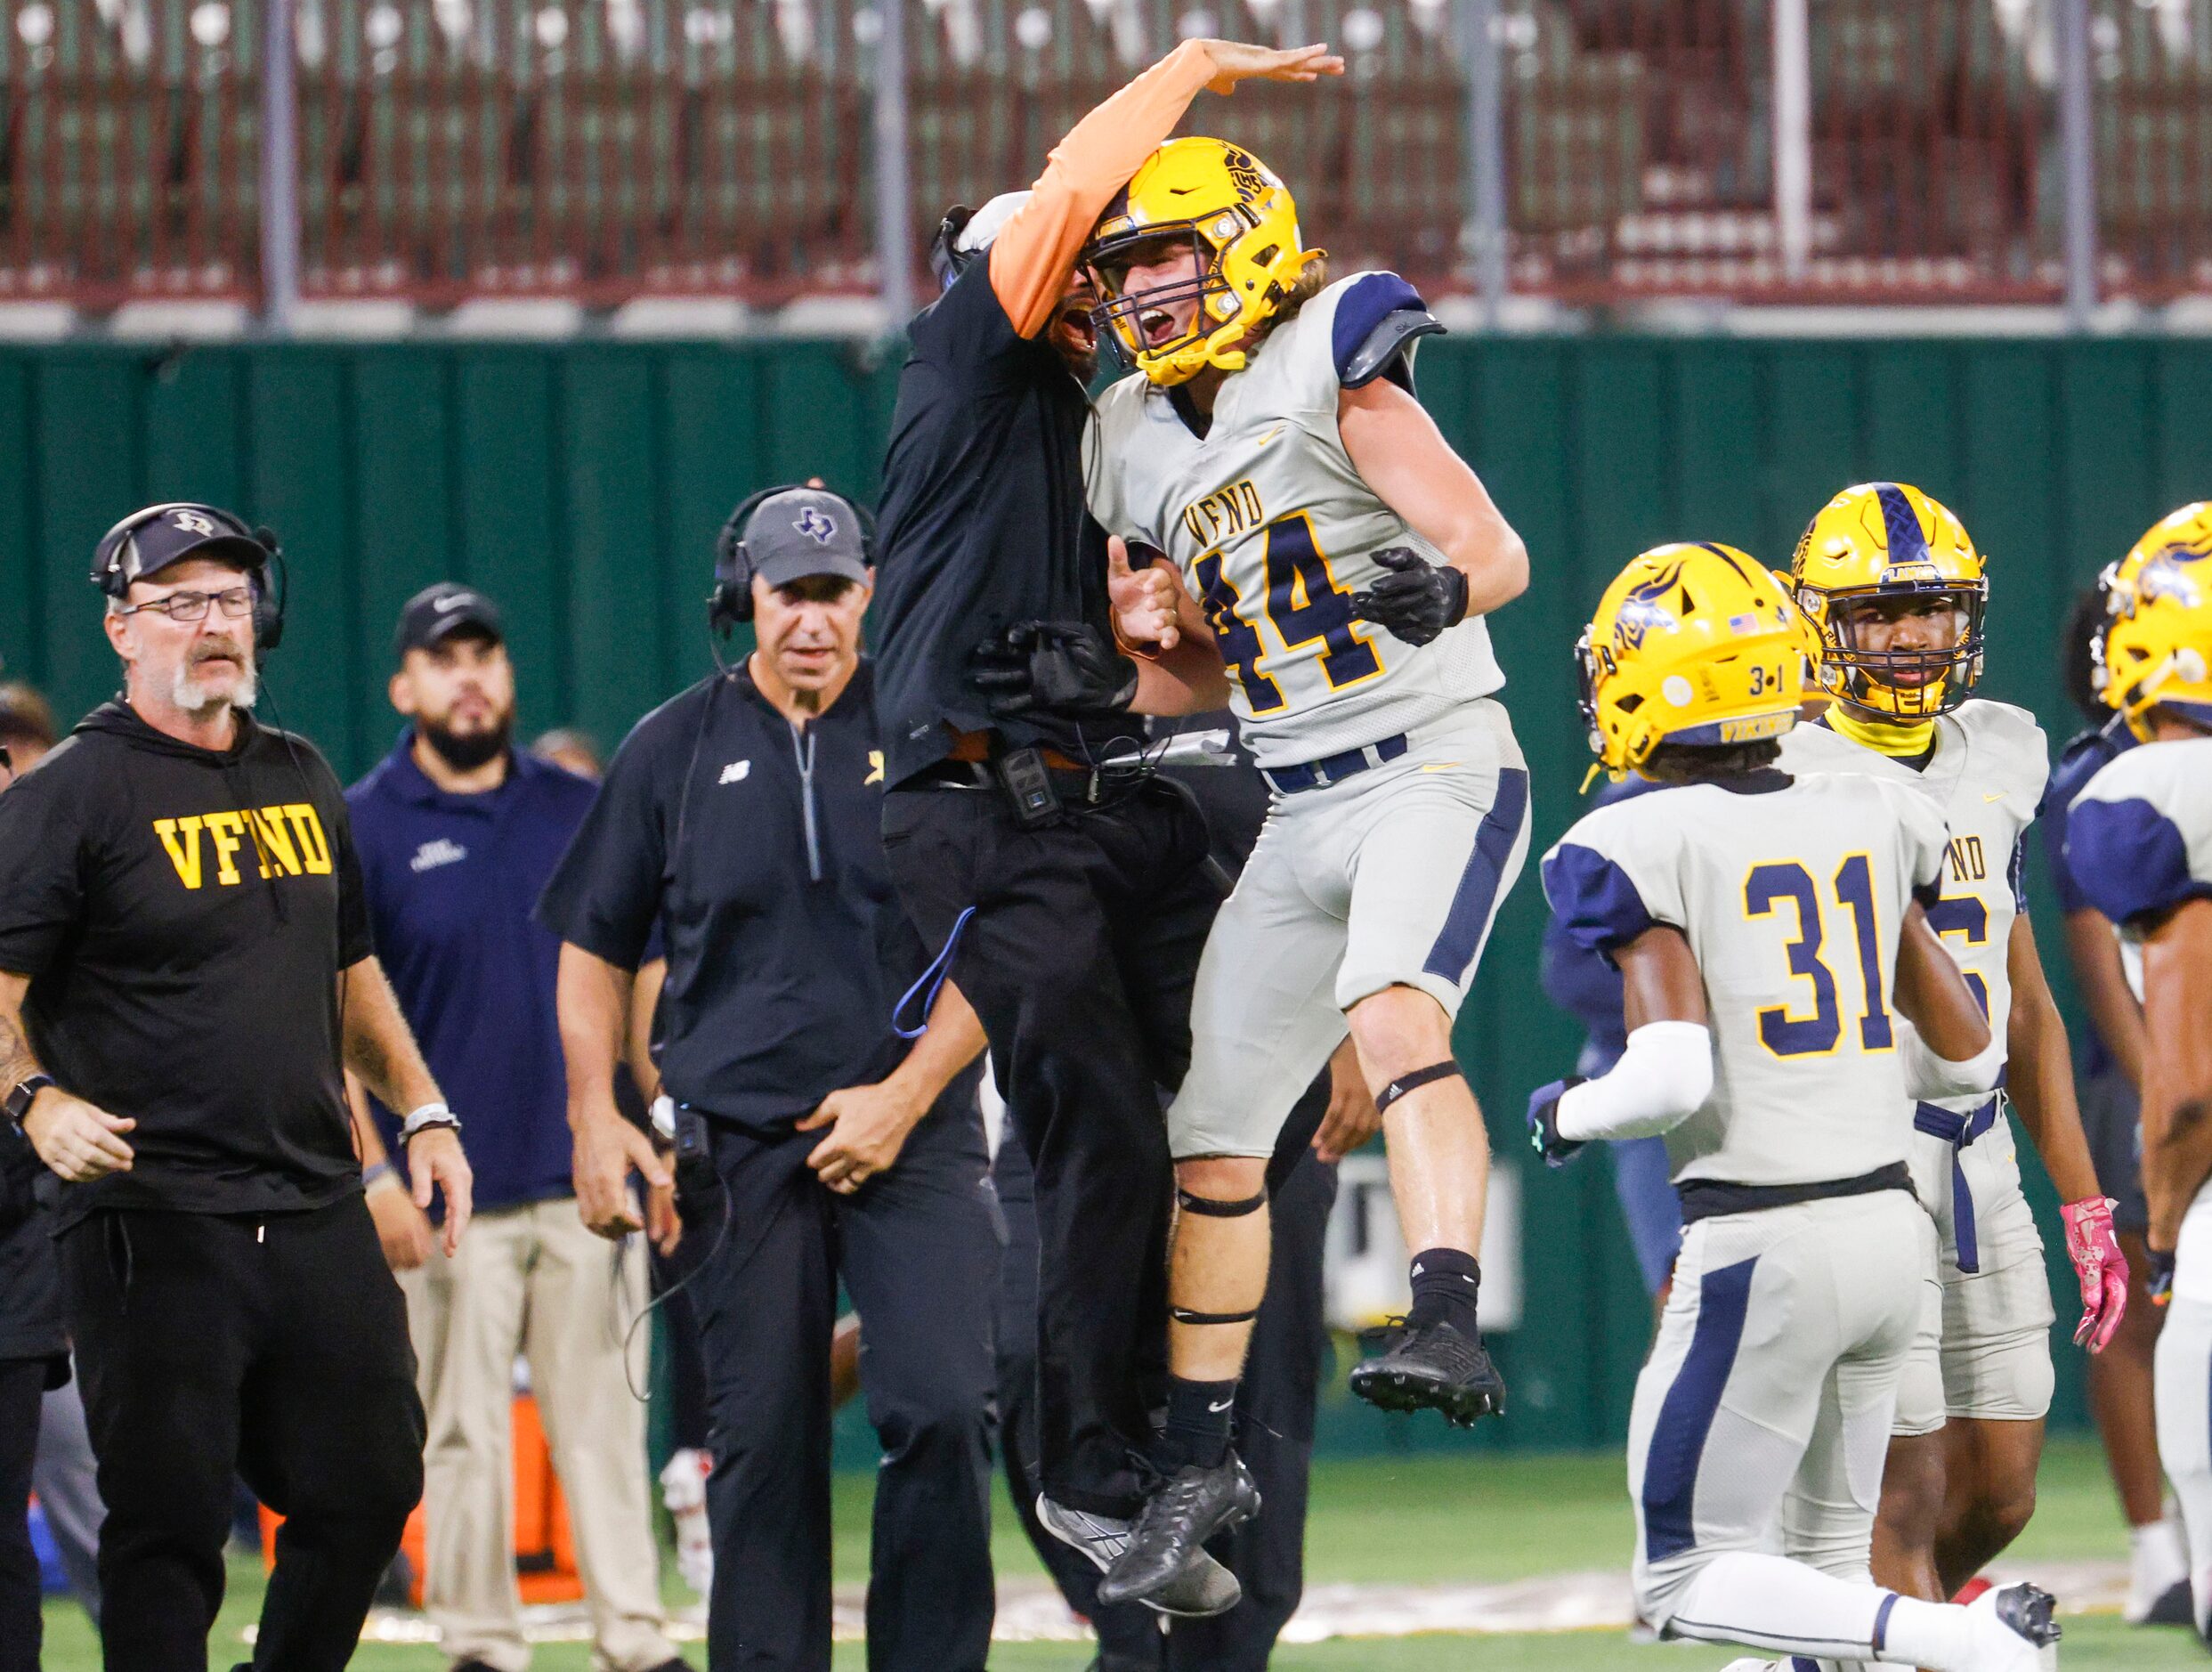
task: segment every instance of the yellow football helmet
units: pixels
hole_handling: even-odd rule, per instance
[[[1908,721],[1925,719],[1957,706],[1978,682],[1983,665],[1983,615],[1989,593],[1984,562],[1957,515],[1922,491],[1908,484],[1881,482],[1845,488],[1818,513],[1799,541],[1791,564],[1796,600],[1819,637],[1819,682],[1828,693],[1866,709]],[[1955,643],[1941,650],[1870,652],[1859,646],[1851,619],[1853,604],[1869,598],[1948,595],[1963,621]]]
[[[2108,610],[2095,678],[2103,702],[2121,714],[2138,740],[2149,741],[2154,707],[2175,709],[2200,725],[2212,728],[2212,502],[2197,502],[2182,507],[2157,523],[2119,564],[2110,566],[2101,580]]]
[[[1738,549],[1713,543],[1671,543],[1641,553],[1608,586],[1576,649],[1581,678],[1581,705],[1593,751],[1614,779],[1643,764],[1662,743],[1718,747],[1779,736],[1792,726],[1808,690],[1812,639],[1784,580]]]
[[[1102,330],[1111,328],[1124,352],[1153,383],[1165,386],[1183,383],[1209,365],[1240,371],[1246,355],[1233,345],[1275,312],[1308,266],[1325,253],[1302,248],[1293,199],[1279,179],[1248,151],[1217,138],[1187,137],[1167,142],[1150,156],[1102,215],[1082,258],[1106,299],[1094,316]],[[1187,245],[1193,257],[1191,280],[1184,285],[1155,287],[1134,296],[1123,295],[1122,281],[1132,265],[1179,243]],[[1190,330],[1166,343],[1149,345],[1140,320],[1148,310],[1188,300],[1197,303]]]

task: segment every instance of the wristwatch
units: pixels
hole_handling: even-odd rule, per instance
[[[56,1084],[52,1075],[41,1072],[32,1074],[16,1084],[9,1092],[3,1106],[8,1121],[19,1132],[35,1099],[40,1091]]]

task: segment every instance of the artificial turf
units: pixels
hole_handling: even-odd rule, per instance
[[[1309,1578],[1314,1582],[1407,1584],[1499,1581],[1625,1564],[1631,1535],[1618,1456],[1414,1454],[1326,1462],[1316,1467],[1309,1537]],[[1281,1672],[1711,1672],[1734,1658],[1733,1652],[1688,1646],[1640,1647],[1613,1630],[1552,1634],[1349,1639],[1281,1648],[1273,1664]],[[2018,1562],[2123,1558],[2125,1534],[2094,1445],[2072,1439],[2053,1443],[2042,1473],[2038,1514],[2011,1555]],[[2148,1672],[2212,1665],[2185,1632],[2131,1630],[2110,1617],[2069,1617],[2061,1665],[2076,1672],[2107,1668]],[[840,1584],[865,1579],[869,1479],[849,1475],[838,1481],[836,1563]],[[47,1607],[46,1672],[93,1672],[100,1663],[93,1634],[74,1604],[57,1601]],[[259,1608],[259,1562],[237,1561],[210,1659],[218,1672],[247,1655],[239,1633]],[[1080,1672],[1090,1657],[1082,1645],[1000,1644],[991,1664],[1008,1672]],[[365,1672],[441,1672],[444,1660],[432,1649],[365,1645],[352,1662]],[[1040,1569],[1001,1500],[996,1551],[1001,1574],[1033,1577]],[[585,1672],[590,1659],[585,1645],[548,1644],[535,1652],[538,1672]],[[860,1645],[839,1645],[838,1672],[861,1672],[865,1656]],[[704,1650],[693,1644],[689,1658],[703,1667]]]

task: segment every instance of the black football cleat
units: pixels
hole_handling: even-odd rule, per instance
[[[2057,1666],[2057,1647],[2062,1635],[2052,1595],[2032,1585],[2016,1582],[1991,1589],[1968,1606],[1969,1643],[1973,1653],[1973,1665],[1995,1672],[2049,1672]]]
[[[1155,1611],[1175,1618],[1206,1619],[1228,1611],[1242,1601],[1242,1586],[1232,1571],[1201,1549],[1175,1580],[1157,1595],[1141,1600]],[[1040,1494],[1035,1507],[1040,1524],[1054,1537],[1086,1555],[1104,1574],[1127,1548],[1132,1524],[1128,1521],[1072,1508]]]
[[[1454,1426],[1471,1426],[1481,1416],[1504,1414],[1506,1388],[1479,1336],[1471,1339],[1447,1322],[1417,1326],[1395,1319],[1380,1330],[1363,1332],[1363,1343],[1383,1345],[1381,1355],[1360,1364],[1350,1373],[1350,1391],[1380,1408],[1394,1411],[1438,1410]]]
[[[1233,1450],[1213,1469],[1187,1465],[1156,1489],[1130,1526],[1126,1547],[1107,1570],[1098,1587],[1098,1597],[1103,1606],[1130,1601],[1153,1603],[1173,1589],[1196,1558],[1204,1557],[1203,1543],[1220,1531],[1236,1526],[1259,1513],[1261,1498],[1252,1475]]]

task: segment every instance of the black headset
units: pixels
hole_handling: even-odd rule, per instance
[[[949,288],[978,252],[959,248],[959,239],[977,211],[968,206],[956,204],[945,212],[933,238],[929,253],[930,266],[942,291]]]
[[[247,575],[255,600],[252,615],[256,660],[279,647],[282,639],[288,592],[288,572],[276,532],[268,527],[250,527],[233,514],[206,503],[182,501],[157,504],[133,513],[113,526],[97,545],[89,579],[108,597],[120,600],[127,596],[130,581],[123,571],[123,549],[137,529],[157,517],[176,512],[191,513],[214,524],[217,531],[256,548],[262,556],[248,561]]]
[[[853,510],[860,528],[863,562],[872,568],[876,560],[874,520],[866,508],[847,496],[806,483],[785,483],[759,490],[742,501],[725,522],[717,539],[713,588],[707,599],[710,631],[721,635],[753,619],[754,608],[751,587],[755,568],[742,535],[754,512],[766,501],[787,491],[826,491]]]

